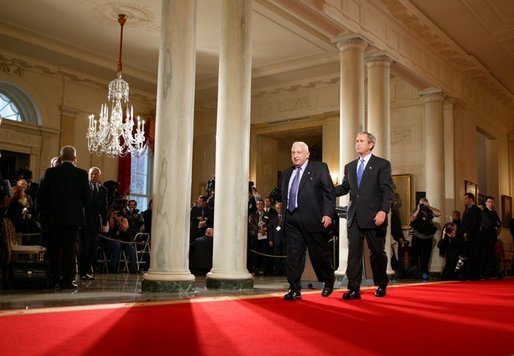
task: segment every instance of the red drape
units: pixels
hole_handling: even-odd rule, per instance
[[[119,158],[118,162],[118,192],[123,196],[130,194],[131,172],[131,155],[130,153],[125,156]]]

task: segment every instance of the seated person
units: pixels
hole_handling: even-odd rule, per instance
[[[35,224],[32,213],[33,205],[31,197],[26,192],[28,185],[27,181],[23,178],[20,178],[12,189],[12,195],[11,200],[5,212],[5,217],[10,219],[14,224],[16,232],[21,233],[39,232]]]
[[[131,241],[133,241],[137,233],[140,232],[141,228],[144,224],[144,221],[142,216],[137,208],[137,204],[136,200],[131,200],[128,202],[128,206],[125,212],[125,215],[129,223],[128,235]]]
[[[122,242],[131,242],[128,232],[129,226],[127,218],[122,210],[114,211],[114,210],[110,212],[108,219],[109,223],[109,228],[108,237],[121,242],[112,241],[100,238],[98,242],[100,247],[109,252],[111,263],[110,267],[112,272],[114,273],[118,272],[118,263],[121,250],[125,251],[125,253],[129,261],[129,273],[137,273],[136,253],[133,244]]]
[[[190,258],[190,268],[191,272],[195,275],[204,275],[212,269],[213,247],[213,228],[207,228],[204,236],[196,238],[193,242],[190,243],[190,250],[189,254]]]

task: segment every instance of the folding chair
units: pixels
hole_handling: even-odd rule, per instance
[[[148,233],[144,233],[140,232],[135,235],[134,239],[136,251],[136,257],[137,269],[141,271],[141,265],[145,265],[147,262],[147,258],[150,252],[150,236]]]

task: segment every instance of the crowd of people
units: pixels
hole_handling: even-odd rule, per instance
[[[377,140],[371,133],[362,132],[357,135],[355,147],[359,158],[344,166],[344,177],[340,185],[334,186],[326,163],[309,160],[309,148],[304,142],[294,142],[291,151],[292,166],[282,173],[282,185],[263,198],[251,181],[248,190],[248,244],[247,267],[253,275],[286,275],[290,289],[283,299],[290,300],[301,299],[301,280],[307,249],[318,280],[324,283],[322,296],[327,297],[332,293],[335,281],[333,256],[328,241],[334,235],[335,203],[337,197],[350,194],[350,203],[346,212],[348,239],[347,292],[342,295],[344,300],[360,299],[360,287],[363,276],[363,252],[365,239],[370,252],[370,260],[377,297],[385,297],[389,280],[386,273],[387,257],[385,249],[388,215],[391,211],[391,232],[398,245],[396,269],[399,274],[414,270],[424,282],[430,279],[429,266],[438,228],[432,219],[442,215],[442,211],[431,205],[426,197],[422,197],[410,217],[410,248],[401,228],[398,211],[401,203],[393,185],[390,162],[371,154]],[[118,272],[121,253],[126,257],[127,272],[137,273],[139,269],[137,254],[137,236],[142,232],[151,235],[152,201],[144,212],[140,212],[135,201],[119,195],[114,182],[101,183],[101,168],[91,167],[88,172],[76,167],[76,150],[66,145],[52,161],[39,183],[32,182],[32,172],[25,170],[18,172],[11,187],[10,181],[4,179],[0,193],[0,214],[13,222],[16,232],[23,234],[42,232],[41,243],[47,247],[51,282],[57,288],[76,288],[76,263],[79,279],[93,281],[99,247],[110,257],[109,272]],[[477,206],[473,193],[465,193],[464,198],[465,209],[461,219],[459,211],[452,212],[452,221],[443,226],[437,245],[445,263],[441,276],[443,280],[474,280],[491,277],[502,278],[497,251],[502,224],[494,208],[494,197],[487,196],[482,207]],[[214,178],[209,181],[206,193],[195,200],[190,212],[190,270],[196,275],[204,275],[212,269],[214,229],[214,199],[215,185]],[[409,265],[402,263],[402,254],[410,252]],[[149,268],[149,254],[144,265]]]
[[[17,233],[23,236],[35,236],[39,234],[39,239],[28,242],[41,244],[46,247],[49,266],[49,274],[50,286],[61,289],[77,288],[77,275],[82,280],[93,280],[97,261],[98,247],[103,248],[109,259],[109,272],[115,273],[120,270],[120,254],[124,253],[127,259],[128,272],[137,273],[139,269],[136,253],[139,245],[135,238],[141,232],[151,233],[151,218],[152,212],[151,201],[147,209],[141,214],[137,208],[137,201],[118,195],[116,188],[116,183],[111,181],[102,184],[100,167],[91,167],[88,172],[76,167],[76,149],[71,146],[63,146],[59,156],[52,159],[48,168],[38,183],[32,182],[32,172],[26,169],[18,171],[12,188],[9,180],[4,179],[0,193],[0,213],[5,218],[11,220]],[[3,236],[0,258],[3,267],[7,261],[6,236]],[[146,260],[139,265],[147,268],[149,264],[149,256],[145,256]]]

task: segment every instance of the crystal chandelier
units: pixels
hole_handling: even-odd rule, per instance
[[[126,21],[126,15],[120,14],[118,19],[121,29],[119,55],[117,67],[117,78],[109,83],[108,102],[111,103],[110,113],[108,104],[102,104],[98,121],[93,114],[89,116],[89,125],[87,135],[89,152],[99,155],[103,153],[110,157],[123,157],[129,153],[134,156],[140,156],[146,149],[145,143],[144,128],[145,121],[137,117],[137,123],[134,122],[133,111],[133,107],[128,105],[129,97],[129,85],[126,81],[122,79],[122,54],[123,26]],[[122,106],[122,101],[126,106],[125,111]]]

